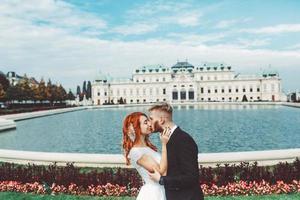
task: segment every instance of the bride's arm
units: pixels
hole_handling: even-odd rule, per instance
[[[136,163],[140,165],[150,172],[154,172],[154,169],[158,171],[161,175],[166,175],[167,171],[167,150],[166,145],[169,139],[169,134],[170,130],[168,129],[167,129],[163,131],[163,132],[160,136],[160,137],[162,144],[162,152],[161,159],[160,163],[157,163],[151,156],[144,154]]]
[[[162,147],[162,157],[160,163],[157,163],[153,158],[153,157],[146,154],[145,154],[137,161],[137,165],[138,164],[144,168],[148,171],[152,173],[154,172],[154,169],[158,171],[161,175],[166,175],[167,169],[167,151],[166,144],[163,144]]]

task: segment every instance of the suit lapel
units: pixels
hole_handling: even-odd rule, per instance
[[[178,126],[174,131],[169,139],[168,144],[167,142],[167,146],[171,145],[172,143],[175,139],[174,139],[180,130],[180,129]]]

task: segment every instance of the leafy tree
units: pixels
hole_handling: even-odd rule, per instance
[[[18,100],[18,101],[22,100],[21,91],[20,85],[18,84],[14,86],[10,86],[7,90],[6,93],[6,97],[8,101],[13,101]]]
[[[35,99],[40,101],[44,101],[47,100],[47,90],[44,79],[42,77],[37,87],[37,90],[35,90]]]
[[[32,88],[30,87],[29,80],[26,75],[27,74],[25,74],[22,80],[17,84],[20,88],[20,100],[25,100],[25,101],[29,100],[33,100],[34,98],[34,92]]]
[[[9,85],[9,81],[3,73],[0,73],[0,84],[1,84],[4,91],[7,91],[8,88],[10,84]]]
[[[53,86],[50,78],[47,83],[46,90],[46,98],[49,102],[50,101],[51,104],[53,104],[54,99],[53,90]]]
[[[0,102],[4,102],[6,98],[6,94],[2,85],[1,83],[0,86]]]
[[[119,104],[124,104],[124,101],[122,97],[120,97],[119,102]]]
[[[247,95],[244,95],[242,101],[243,102],[248,102],[248,100],[246,96]]]
[[[70,89],[67,95],[67,99],[70,100],[75,100],[75,97],[71,90]]]
[[[57,85],[55,86],[56,100],[61,102],[66,100],[67,98],[67,94],[65,90],[62,86],[62,85],[57,86]]]
[[[83,95],[86,95],[87,94],[86,81],[84,81],[83,84],[82,91]]]
[[[79,85],[78,84],[77,89],[76,95],[80,95],[81,94],[81,90]]]
[[[87,99],[91,98],[92,90],[91,83],[92,82],[88,81],[87,88],[87,94],[86,95]]]
[[[36,104],[36,101],[40,101],[40,97],[39,99],[40,95],[38,85],[32,85],[31,87],[33,94],[33,99]]]

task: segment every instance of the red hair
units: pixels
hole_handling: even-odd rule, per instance
[[[132,147],[140,140],[141,136],[140,120],[141,116],[143,116],[147,117],[144,113],[140,112],[133,112],[125,117],[123,124],[123,140],[122,144],[124,152],[124,155],[126,159],[126,165],[130,165],[130,161],[129,160],[128,155]],[[133,141],[132,142],[128,135],[130,123],[133,127],[135,132],[135,140]],[[146,145],[155,151],[157,151],[157,147],[152,144],[149,139],[149,135],[145,136],[145,141]]]

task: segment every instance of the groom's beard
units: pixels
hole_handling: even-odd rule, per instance
[[[153,132],[162,132],[163,130],[163,129],[158,123],[158,121],[157,121],[154,123]]]

